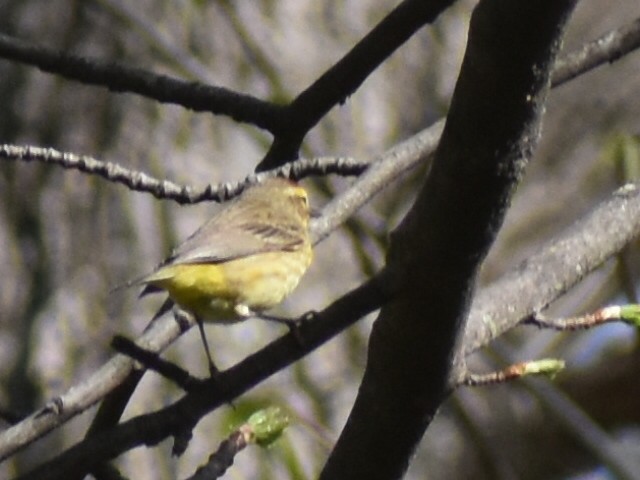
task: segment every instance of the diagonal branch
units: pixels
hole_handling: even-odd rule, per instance
[[[588,43],[581,49],[568,55],[556,62],[552,83],[554,87],[561,85],[582,74],[605,63],[612,63],[640,46],[640,18],[636,18],[633,22],[608,32],[596,40]]]
[[[257,166],[256,171],[267,171],[297,157],[300,146],[305,136],[333,107],[343,103],[389,56],[425,25],[431,22],[445,9],[452,4],[454,0],[404,0],[361,40],[357,45],[294,100],[287,108],[281,128],[277,131],[271,148],[261,163]]]
[[[133,361],[122,355],[116,355],[92,375],[56,399],[55,403],[60,405],[60,412],[54,412],[46,407],[40,411],[31,415],[21,422],[3,431],[0,435],[0,461],[31,442],[84,411],[102,399],[125,379],[133,369]],[[168,316],[159,319],[138,339],[137,344],[152,351],[161,351],[183,333],[178,323]]]
[[[618,191],[597,208],[556,238],[552,244],[548,244],[532,255],[521,265],[482,290],[474,299],[465,337],[463,351],[460,356],[467,356],[499,336],[533,314],[539,312],[609,258],[624,248],[630,240],[640,235],[640,225],[637,221],[640,193],[639,185],[630,184]]]
[[[68,478],[70,471],[77,475],[90,471],[94,466],[114,458],[124,452],[141,445],[154,445],[170,436],[181,436],[192,428],[203,416],[252,388],[260,382],[309,353],[367,314],[374,310],[391,295],[385,276],[381,274],[345,295],[315,316],[315,320],[302,323],[299,327],[299,333],[304,340],[302,346],[293,333],[282,337],[233,367],[204,382],[203,387],[188,393],[175,403],[159,411],[139,416],[127,421],[111,430],[86,439],[36,470],[26,475],[31,480],[39,479]],[[4,442],[8,430],[0,436],[0,458],[5,458],[17,449],[13,443],[10,447]],[[33,426],[33,415],[24,422]],[[52,412],[47,418],[55,417]],[[16,432],[20,428],[12,427]]]

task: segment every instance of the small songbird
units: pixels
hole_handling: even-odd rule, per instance
[[[277,305],[294,289],[312,261],[313,255],[309,232],[310,210],[306,191],[296,183],[282,178],[272,178],[249,188],[215,215],[185,241],[174,249],[171,255],[153,272],[134,283],[147,285],[141,295],[165,290],[170,298],[161,309],[162,314],[170,308],[173,302],[194,315],[200,329],[212,372],[216,371],[211,358],[201,322],[232,323],[256,315]]]

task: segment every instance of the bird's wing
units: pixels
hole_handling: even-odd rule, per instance
[[[219,263],[260,253],[272,251],[293,249],[302,242],[298,233],[292,232],[285,228],[276,227],[272,224],[251,222],[232,226],[224,224],[216,217],[211,221],[205,224],[189,238],[175,248],[170,257],[161,266],[191,263]]]

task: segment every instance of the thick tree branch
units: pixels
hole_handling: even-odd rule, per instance
[[[472,16],[467,50],[443,134],[431,170],[414,206],[394,234],[388,259],[388,268],[392,278],[399,284],[399,291],[392,301],[384,305],[371,333],[367,366],[351,415],[321,475],[322,479],[338,480],[345,478],[390,479],[403,477],[413,452],[449,390],[449,371],[462,336],[477,270],[502,223],[512,191],[520,179],[539,137],[539,125],[550,81],[551,69],[560,44],[564,27],[575,1],[484,0],[479,3]]]

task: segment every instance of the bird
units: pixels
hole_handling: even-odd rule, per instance
[[[153,319],[171,309],[175,304],[194,315],[204,346],[211,374],[218,373],[210,353],[203,326],[204,322],[230,324],[255,316],[284,323],[292,327],[294,321],[267,315],[263,313],[279,304],[293,291],[312,262],[313,253],[309,230],[310,209],[307,192],[297,182],[275,176],[248,188],[212,217],[175,249],[154,271],[130,283],[145,286],[140,296],[165,291],[169,296]]]

